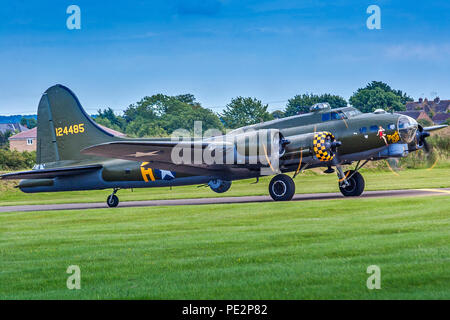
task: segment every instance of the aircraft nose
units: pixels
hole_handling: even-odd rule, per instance
[[[408,116],[403,115],[398,118],[398,129],[401,141],[408,144],[412,142],[416,134],[418,128],[418,124],[416,120]]]

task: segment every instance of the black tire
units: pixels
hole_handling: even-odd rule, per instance
[[[342,194],[347,197],[348,196],[359,196],[363,193],[365,186],[365,182],[363,176],[358,172],[353,171],[355,170],[350,170],[345,172],[345,176],[349,177],[351,178],[347,178],[348,183],[349,181],[349,186],[343,187],[339,181],[339,187]]]
[[[209,185],[211,190],[217,193],[223,193],[229,190],[231,186],[232,182],[218,179],[213,179],[215,180],[211,180],[208,184]]]
[[[278,201],[288,201],[292,199],[295,193],[295,184],[292,178],[284,174],[279,174],[272,178],[269,184],[269,193],[273,200]]]
[[[119,203],[119,198],[115,195],[109,195],[107,199],[107,205],[110,207],[117,207]]]

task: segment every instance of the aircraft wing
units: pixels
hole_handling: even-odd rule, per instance
[[[209,142],[198,140],[200,141],[115,141],[91,146],[82,150],[81,153],[91,155],[127,160],[145,162],[149,162],[154,166],[160,169],[182,172],[197,175],[205,175],[216,174],[218,170],[228,170],[230,166],[217,164],[209,165],[202,163],[195,163],[193,153],[197,150],[203,152],[205,148],[219,148],[223,149],[226,144],[220,143]],[[176,146],[191,152],[191,159],[193,160],[188,163],[175,163],[172,158],[172,151]]]
[[[429,132],[445,128],[446,127],[448,126],[446,125],[434,125],[436,126],[426,127],[423,128],[424,130]]]
[[[103,165],[87,165],[85,166],[67,167],[48,169],[33,170],[4,174],[0,176],[0,179],[8,180],[19,179],[41,179],[52,178],[60,176],[67,176],[85,173],[93,171],[100,169]]]

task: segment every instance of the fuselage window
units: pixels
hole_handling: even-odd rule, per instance
[[[365,134],[363,133],[367,133],[367,128],[365,127],[363,127],[359,129],[360,133]]]
[[[395,124],[389,124],[388,127],[388,129],[393,130],[395,129]]]
[[[329,121],[330,119],[330,113],[326,113],[322,114],[322,121]]]
[[[374,125],[372,126],[370,126],[370,132],[377,132],[378,130],[378,126]]]

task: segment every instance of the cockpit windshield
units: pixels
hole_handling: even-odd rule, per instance
[[[343,110],[343,111],[348,118],[354,117],[359,115],[363,113],[357,109],[349,107],[348,109]]]

